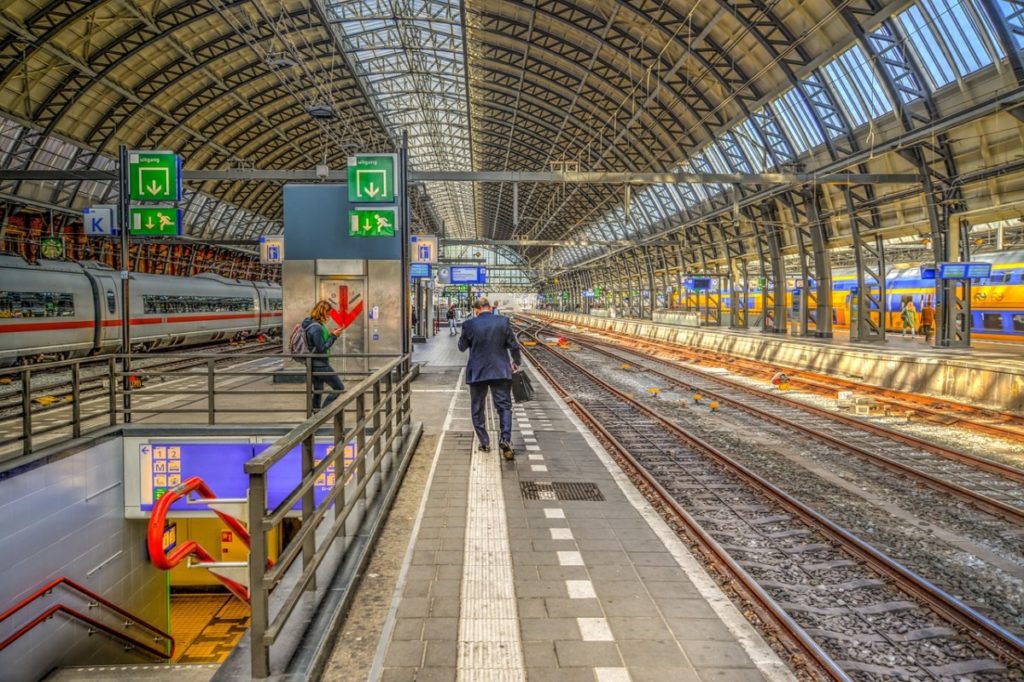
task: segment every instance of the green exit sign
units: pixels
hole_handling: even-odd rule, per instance
[[[129,234],[135,236],[177,236],[181,234],[181,215],[179,209],[172,207],[129,207]]]
[[[181,158],[174,153],[162,151],[145,151],[137,150],[128,152],[129,162],[129,193],[131,201],[156,202],[177,202],[182,200],[181,167]]]
[[[350,202],[357,203],[394,203],[396,194],[395,181],[395,171],[397,164],[397,156],[393,154],[368,154],[348,157],[348,197]]]
[[[389,207],[359,208],[349,211],[349,235],[361,237],[390,237],[395,235],[397,215],[397,207],[391,206]]]

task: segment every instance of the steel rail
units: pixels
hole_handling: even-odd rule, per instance
[[[796,368],[802,375],[791,377],[791,383],[804,386],[814,390],[853,390],[870,395],[882,403],[921,413],[928,414],[962,424],[967,428],[991,435],[1017,441],[1024,441],[1024,416],[1004,411],[979,407],[943,398],[910,394],[858,383],[849,380],[821,375],[811,371]],[[756,360],[734,356],[715,351],[697,351],[649,338],[639,339],[620,333],[583,324],[577,324],[609,338],[617,338],[705,361],[709,360],[734,367],[744,367],[756,372],[770,373],[778,367],[770,367]],[[964,413],[992,413],[1005,424],[995,424],[973,419]],[[920,404],[923,400],[942,405],[947,409],[939,409]]]
[[[951,482],[825,433],[821,433],[808,426],[705,388],[693,386],[678,378],[646,366],[646,371],[679,387],[698,391],[724,403],[729,404],[761,419],[770,421],[889,469],[911,476],[940,491],[954,494],[980,509],[1013,522],[1024,525],[1024,508],[1016,507],[955,483]],[[610,358],[622,361],[635,361],[579,339],[576,335],[567,335],[578,343]],[[965,462],[974,460],[961,459],[953,454],[946,454],[945,449],[932,444],[928,450],[953,461]],[[761,398],[775,399],[780,397],[773,394],[750,389],[742,392]],[[833,417],[832,413],[816,408],[807,412],[829,418]],[[1012,479],[1018,481],[1024,480],[1024,472],[1010,468],[1015,475]],[[804,407],[801,403],[785,399],[776,402],[797,407]],[[725,384],[732,388],[741,388],[728,382],[709,377],[713,383]],[[859,420],[844,421],[836,419],[842,423],[859,427]],[[955,453],[966,458],[970,456],[966,453]],[[1003,474],[1001,469],[994,473]]]
[[[967,452],[946,446],[846,415],[840,414],[781,395],[764,391],[718,375],[700,373],[701,377],[713,382],[813,414],[828,418],[854,428],[858,428],[915,447],[923,449],[948,459],[968,464],[1019,483],[1024,483],[1024,469],[1004,464]],[[583,337],[590,344],[622,349],[622,344],[607,340],[595,338],[559,329],[560,334],[578,340]],[[645,359],[693,374],[693,369],[658,356],[645,356]],[[650,344],[670,352],[692,353],[685,349],[676,349],[660,344]],[[1003,431],[997,435],[1004,437],[1014,433],[1014,440],[1020,440],[1022,436],[1018,433]],[[801,377],[795,377],[795,381],[801,381]]]
[[[917,599],[946,620],[956,623],[983,646],[1003,659],[1024,668],[1024,640],[888,556],[730,457],[720,450],[612,386],[563,354],[557,354],[558,358],[574,370],[623,402],[653,419],[674,435],[711,458],[733,474],[837,543],[881,574],[889,577],[903,590]],[[547,352],[554,354],[554,350],[546,346],[541,346]],[[585,411],[576,399],[571,402]],[[532,359],[533,355],[529,349],[525,349]],[[641,470],[642,465],[631,458]],[[558,385],[558,380],[552,380],[553,385]],[[545,376],[554,379],[546,371]]]
[[[535,356],[531,349],[525,347],[521,350],[531,361],[532,367],[542,374],[569,405],[592,428],[613,447],[650,489],[654,491],[662,504],[670,510],[687,530],[691,537],[714,562],[724,567],[726,573],[739,582],[734,587],[744,600],[756,606],[759,617],[766,621],[770,621],[784,633],[782,640],[788,644],[788,648],[797,648],[825,673],[829,679],[847,681],[851,679],[814,640],[756,581],[718,542],[707,533],[693,517],[670,494],[595,417],[563,388],[554,376],[535,360]]]

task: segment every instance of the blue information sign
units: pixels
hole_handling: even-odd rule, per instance
[[[421,279],[425,278],[428,279],[432,277],[431,265],[427,263],[412,263],[410,266],[410,277],[413,279]]]
[[[689,283],[689,288],[696,290],[709,290],[711,287],[711,278],[691,278],[688,283]]]
[[[958,263],[940,263],[938,275],[939,279],[976,279],[989,278],[991,275],[992,263],[978,262],[960,262]]]
[[[254,444],[247,442],[178,443],[160,441],[142,444],[139,448],[139,468],[141,489],[140,506],[141,511],[151,511],[155,502],[171,488],[194,476],[201,477],[218,498],[245,498],[248,486],[248,477],[244,470],[245,462],[268,448],[270,444]],[[270,508],[277,507],[301,480],[301,448],[295,448],[273,467],[267,481],[267,501]],[[314,482],[315,504],[320,504],[335,484],[335,467],[331,466]],[[188,504],[184,498],[171,505],[170,511],[211,511],[207,504]],[[333,446],[323,443],[314,445],[314,459],[317,464],[329,454]],[[354,442],[349,442],[344,455],[346,465],[354,460]]]

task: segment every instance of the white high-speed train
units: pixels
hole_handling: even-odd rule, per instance
[[[118,351],[121,338],[121,289],[118,272],[94,261],[80,264],[60,261],[43,261],[35,266],[16,256],[0,256],[0,366]],[[202,274],[190,278],[132,273],[130,283],[130,319],[132,347],[145,350],[214,342],[245,334],[279,334],[282,322],[282,293],[279,284],[228,279],[214,274]]]

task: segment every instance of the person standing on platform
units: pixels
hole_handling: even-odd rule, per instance
[[[921,330],[925,338],[925,342],[931,342],[932,336],[934,332],[936,317],[935,310],[930,301],[926,301],[921,312]]]
[[[303,328],[310,353],[315,355],[311,362],[313,390],[312,405],[314,411],[327,406],[336,399],[344,387],[342,380],[330,365],[330,349],[343,331],[339,328],[329,332],[327,324],[331,309],[330,301],[322,300],[315,305],[310,314],[302,323]],[[331,386],[332,392],[323,401],[323,391],[325,384]]]
[[[905,337],[909,329],[912,339],[916,339],[917,317],[917,311],[912,298],[908,296],[903,301],[901,308],[902,336]]]
[[[456,316],[455,305],[453,304],[449,306],[447,311],[446,316],[447,321],[450,332],[450,336],[455,336],[457,332],[456,329]]]
[[[485,421],[485,402],[489,390],[495,408],[498,413],[500,426],[499,450],[505,459],[513,459],[515,454],[511,444],[512,414],[511,377],[522,361],[520,350],[510,319],[494,315],[489,301],[485,298],[479,298],[473,304],[475,317],[464,322],[458,342],[459,351],[470,350],[466,373],[466,381],[470,388],[472,423],[483,452],[490,451],[490,440]]]

